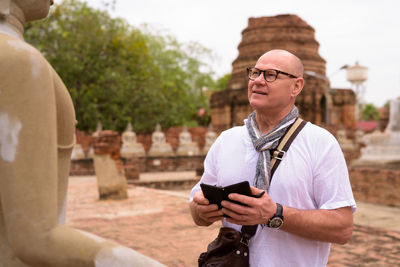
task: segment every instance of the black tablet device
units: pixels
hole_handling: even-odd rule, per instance
[[[242,203],[230,200],[227,196],[231,193],[236,193],[254,197],[251,193],[250,185],[249,185],[248,181],[243,181],[245,182],[242,182],[223,187],[201,183],[200,185],[205,198],[207,198],[211,204],[217,204],[220,210],[222,208],[221,203],[222,200],[226,200],[239,204],[244,205]]]

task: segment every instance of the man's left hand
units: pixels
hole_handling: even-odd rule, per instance
[[[270,197],[266,192],[262,197],[258,198],[248,196],[235,193],[233,193],[228,196],[230,200],[236,201],[244,204],[245,205],[236,204],[230,201],[222,201],[222,212],[231,218],[226,218],[226,221],[232,223],[240,225],[250,225],[263,224],[267,223],[269,219],[275,214],[276,210],[276,204]],[[252,195],[258,195],[262,193],[262,190],[251,186],[251,191]]]

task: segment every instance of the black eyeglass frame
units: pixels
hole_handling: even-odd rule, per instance
[[[270,82],[274,82],[277,78],[279,74],[282,74],[287,76],[291,78],[295,78],[297,79],[298,77],[294,75],[278,70],[274,69],[271,69],[261,70],[255,67],[248,67],[246,68],[247,72],[247,75],[250,80],[254,80],[257,78],[252,78],[250,77],[250,73],[252,69],[255,69],[260,72],[260,76],[262,72],[265,81]],[[275,71],[275,79],[270,81],[268,81],[266,77],[266,72],[269,71]]]

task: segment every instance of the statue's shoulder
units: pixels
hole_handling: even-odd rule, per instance
[[[3,34],[0,34],[0,51],[3,51],[0,54],[1,63],[6,64],[10,67],[14,66],[19,63],[27,63],[31,64],[33,63],[41,65],[48,65],[47,61],[39,51],[34,47],[28,43],[15,37]],[[15,64],[11,64],[12,61]]]
[[[11,92],[18,90],[18,97],[45,96],[49,96],[52,94],[51,90],[53,90],[55,76],[50,65],[37,49],[24,41],[12,36],[8,36],[4,34],[0,34],[0,83],[2,91],[2,98],[9,94],[6,93],[9,92],[11,98]]]

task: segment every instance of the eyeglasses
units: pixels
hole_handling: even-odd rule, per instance
[[[250,80],[254,80],[257,78],[263,73],[263,74],[265,81],[270,82],[274,82],[277,78],[279,74],[282,74],[290,77],[291,78],[299,78],[291,74],[278,70],[273,69],[261,70],[257,68],[253,67],[248,67],[247,70],[248,77]]]

